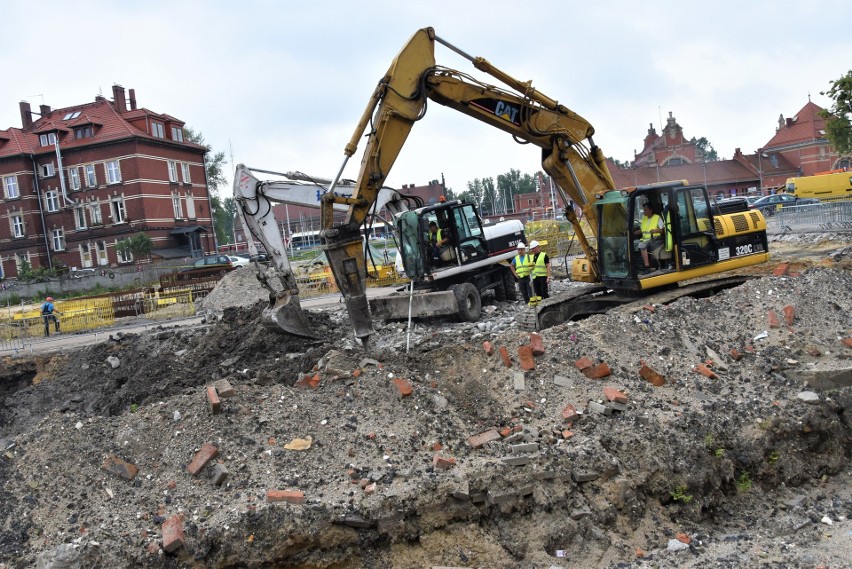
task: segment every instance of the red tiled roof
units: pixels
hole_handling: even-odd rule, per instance
[[[47,120],[42,123],[39,127],[29,131],[37,135],[52,132],[70,132],[64,125],[58,125],[51,120]]]
[[[81,114],[79,117],[68,122],[68,126],[72,128],[80,126],[92,125],[99,126],[103,126],[103,123],[97,120],[92,118],[87,114]]]
[[[802,142],[808,142],[818,139],[825,139],[825,121],[818,113],[824,109],[810,101],[790,120],[790,125],[786,124],[777,131],[774,137],[767,142],[764,148],[773,148],[787,146]]]

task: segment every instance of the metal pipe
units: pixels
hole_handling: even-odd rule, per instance
[[[31,154],[32,165],[33,163],[34,182],[39,208],[39,212],[42,224],[42,228],[47,256],[48,262],[48,268],[52,270],[52,258],[50,252],[50,246],[47,234],[47,229],[44,214],[44,210],[38,177],[38,167],[36,161],[35,156]]]

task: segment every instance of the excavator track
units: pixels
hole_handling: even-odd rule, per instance
[[[626,293],[612,290],[600,285],[585,285],[564,293],[558,293],[542,302],[536,307],[529,306],[516,318],[522,330],[534,331],[543,330],[569,321],[582,319],[595,314],[601,314],[617,309],[634,312],[649,304],[665,305],[684,297],[706,298],[726,289],[736,287],[755,277],[751,276],[734,276],[723,278],[687,283],[675,288],[663,290],[655,289],[645,294]]]

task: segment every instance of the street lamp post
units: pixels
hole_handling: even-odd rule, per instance
[[[759,185],[758,194],[763,196],[763,186],[762,163],[762,158],[761,160],[762,152],[762,148],[757,149],[758,157],[758,163]]]

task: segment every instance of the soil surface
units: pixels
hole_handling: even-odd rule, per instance
[[[772,263],[749,271],[755,278],[708,299],[684,298],[665,305],[641,304],[544,330],[535,338],[516,322],[529,307],[487,299],[480,322],[417,321],[409,335],[403,323],[377,323],[369,354],[355,341],[341,303],[306,312],[318,341],[280,335],[259,324],[266,296],[245,269],[229,273],[204,303],[208,322],[187,328],[161,328],[139,335],[115,333],[110,341],[61,354],[6,358],[0,369],[0,568],[191,567],[419,568],[424,567],[539,568],[849,568],[852,560],[852,235],[775,237]],[[207,394],[215,383],[222,398],[215,410]],[[193,459],[212,448],[217,454],[205,465]],[[552,292],[570,291],[574,284],[557,279]]]

